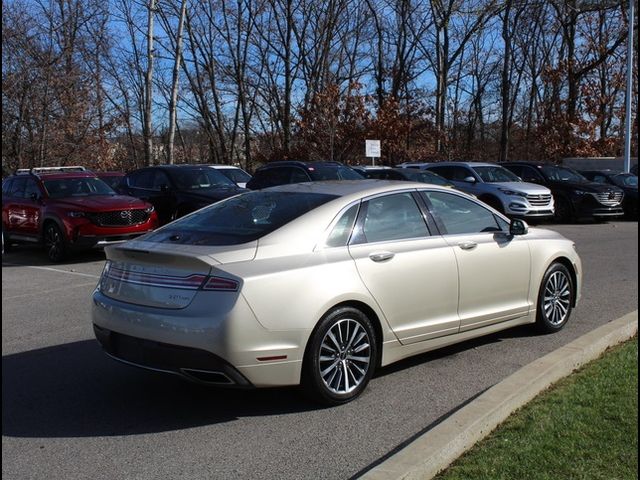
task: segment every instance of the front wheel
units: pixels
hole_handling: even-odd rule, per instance
[[[302,384],[305,391],[313,400],[330,405],[337,405],[349,402],[361,394],[370,380],[376,365],[378,355],[375,331],[368,317],[360,311],[351,307],[342,307],[330,311],[321,321],[311,339],[304,359]]]
[[[552,333],[561,330],[567,322],[570,316],[575,296],[575,287],[573,283],[572,277],[567,267],[560,263],[554,263],[549,268],[544,275],[539,292],[536,325],[539,330],[544,333]]]
[[[62,261],[66,254],[66,246],[64,236],[59,227],[56,224],[50,223],[45,227],[44,236],[44,244],[47,255],[50,261],[56,263]]]

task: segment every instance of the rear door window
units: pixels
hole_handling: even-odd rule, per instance
[[[374,198],[365,202],[361,211],[361,219],[358,223],[358,227],[354,233],[353,243],[366,243],[383,242],[425,237],[430,235],[422,213],[410,192],[386,195]]]

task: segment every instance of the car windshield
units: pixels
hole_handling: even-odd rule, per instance
[[[473,170],[479,175],[483,182],[487,183],[510,182],[521,182],[520,178],[505,168],[498,166],[474,166]]]
[[[582,183],[586,183],[589,181],[587,179],[576,171],[567,167],[562,167],[551,165],[546,165],[541,168],[543,173],[549,180],[554,181],[565,182]]]
[[[46,180],[43,182],[50,198],[55,199],[70,197],[99,196],[100,195],[116,195],[115,191],[103,181],[94,177],[82,177],[80,178],[67,178]]]
[[[235,186],[234,182],[218,171],[212,168],[198,168],[196,169],[178,169],[170,173],[178,189],[182,190],[205,189],[219,187]]]
[[[314,165],[306,168],[314,181],[333,180],[357,180],[365,178],[353,169],[352,168],[340,165],[322,165],[320,166]]]
[[[146,236],[145,241],[178,243],[196,245],[234,245],[254,241],[270,233],[315,208],[337,197],[333,195],[309,193],[253,191],[216,203],[193,214],[175,221],[166,227]]]
[[[611,177],[615,184],[621,187],[633,187],[638,188],[638,177],[634,175],[630,174],[618,174]]]
[[[445,179],[434,173],[422,170],[415,170],[403,169],[403,173],[407,179],[414,181],[425,183],[438,185],[445,186],[449,186],[452,184]]]

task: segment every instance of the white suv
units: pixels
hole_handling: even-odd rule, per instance
[[[426,165],[422,168],[432,171],[449,180],[459,189],[474,195],[492,207],[510,217],[546,219],[554,217],[554,200],[551,192],[548,188],[536,184],[523,182],[519,177],[503,167],[491,163],[469,162],[440,162]]]

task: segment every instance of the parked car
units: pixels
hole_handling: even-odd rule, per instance
[[[247,182],[251,179],[251,175],[244,170],[236,166],[224,164],[205,164],[208,166],[217,170],[228,178],[232,181],[238,186],[242,188],[246,188]]]
[[[312,162],[290,161],[279,161],[267,164],[257,169],[252,178],[247,184],[247,188],[254,190],[286,184],[328,180],[350,180],[363,179],[364,177],[353,169],[339,162]]]
[[[580,172],[584,177],[593,182],[616,186],[620,188],[624,191],[623,208],[625,215],[629,218],[638,218],[638,176],[630,173],[622,173],[609,170],[601,170],[597,171],[582,171]]]
[[[158,226],[157,216],[152,205],[133,197],[119,195],[93,173],[81,167],[61,167],[22,170],[2,181],[2,240],[4,252],[10,251],[14,243],[42,244],[45,248],[50,261],[57,262],[62,261],[70,250],[98,247],[130,239],[152,230]]]
[[[154,205],[162,225],[218,201],[245,191],[224,175],[217,170],[206,166],[180,165],[164,165],[144,168],[128,173],[123,182],[123,190],[128,194],[145,200]]]
[[[397,165],[398,168],[403,168],[412,169],[423,170],[427,168],[429,166],[433,164],[432,162],[406,162]]]
[[[531,219],[545,219],[552,218],[554,214],[554,202],[551,192],[548,188],[538,185],[524,182],[511,172],[496,164],[475,162],[442,162],[425,165],[425,169],[438,174],[452,182],[459,189],[475,196],[500,212],[512,217]]]
[[[356,169],[360,173],[366,178],[374,179],[393,180],[410,181],[438,185],[453,188],[454,186],[452,183],[435,173],[425,170],[418,170],[407,168],[360,167],[360,170]]]
[[[622,205],[624,194],[623,190],[617,187],[591,182],[574,170],[568,167],[536,162],[509,162],[501,164],[526,181],[546,186],[552,191],[556,204],[555,219],[560,222],[565,222],[583,219],[600,219],[623,216]]]
[[[212,205],[125,245],[107,248],[107,262],[93,296],[92,315],[96,337],[109,355],[128,364],[173,373],[197,382],[234,387],[265,387],[301,384],[312,397],[329,405],[347,402],[361,394],[376,369],[406,357],[518,325],[535,323],[542,332],[556,332],[564,327],[580,295],[582,268],[574,243],[551,230],[530,229],[522,219],[509,220],[476,199],[456,190],[426,184],[364,180],[356,181],[302,183],[249,192]]]
[[[95,173],[97,177],[109,185],[115,192],[120,192],[122,188],[122,182],[125,176],[125,172],[113,171],[109,171],[105,172],[97,172]]]

